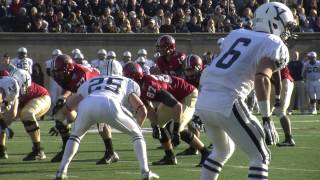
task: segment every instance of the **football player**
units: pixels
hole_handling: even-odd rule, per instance
[[[107,55],[107,51],[104,49],[99,49],[97,53],[98,57],[97,55],[97,59],[95,59],[91,60],[91,66],[94,68],[96,68],[100,70],[100,73],[104,73],[101,70],[100,65],[102,62],[106,60]],[[102,68],[105,69],[107,68]]]
[[[28,57],[28,52],[26,48],[24,47],[20,47],[17,52],[18,54],[19,55],[11,60],[12,64],[18,68],[26,70],[30,75],[32,74],[32,70],[33,60]]]
[[[184,74],[184,78],[186,81],[199,89],[199,84],[200,78],[203,68],[203,62],[201,58],[198,55],[194,54],[189,54],[183,64]],[[202,124],[201,119],[200,121],[199,117],[196,112],[195,112],[189,124],[188,122],[188,128],[193,134],[199,138],[200,138],[200,132]],[[182,155],[194,155],[199,154],[197,150],[191,146],[190,147],[183,151],[179,153],[177,153],[177,156]]]
[[[292,136],[291,123],[290,119],[287,115],[287,110],[290,104],[291,97],[294,85],[293,83],[293,79],[290,74],[288,67],[286,65],[286,67],[282,69],[279,74],[279,71],[273,74],[271,83],[272,82],[275,88],[275,97],[274,112],[277,117],[279,117],[282,128],[284,132],[285,138],[285,140],[281,143],[277,143],[277,146],[295,146],[295,143]],[[269,144],[268,139],[266,139],[266,143]]]
[[[123,52],[121,63],[123,66],[127,63],[132,61],[132,55],[130,51],[127,51]]]
[[[78,91],[69,98],[63,111],[71,111],[77,108],[78,112],[77,118],[75,122],[75,127],[67,143],[63,159],[56,175],[56,179],[66,179],[68,167],[72,159],[78,150],[80,142],[89,128],[95,123],[107,123],[127,134],[132,137],[134,148],[140,167],[142,180],[159,179],[158,175],[151,172],[148,167],[146,144],[142,133],[141,128],[147,115],[146,107],[140,99],[140,89],[138,84],[132,80],[122,76],[122,65],[117,61],[112,61],[112,65],[110,67],[109,76],[98,76],[87,81],[79,87]],[[130,114],[129,109],[133,109],[134,113]]]
[[[6,141],[6,130],[12,121],[12,119],[16,118],[18,111],[18,99],[20,90],[17,81],[12,77],[10,77],[8,72],[4,70],[1,70],[0,73],[1,74],[0,79],[0,159],[8,159],[8,157],[7,150],[5,145]]]
[[[87,67],[91,67],[91,63],[90,65],[87,60],[84,59],[84,55],[82,53],[80,54],[75,54],[73,60],[78,64],[80,64]]]
[[[146,49],[139,49],[137,53],[138,58],[137,59],[140,57],[142,57],[146,59],[145,65],[148,67],[149,67],[149,69],[154,66],[155,66],[155,63],[150,59],[148,59],[147,54],[148,54]]]
[[[161,159],[152,163],[154,165],[173,165],[178,164],[173,150],[173,145],[177,146],[180,142],[180,138],[188,144],[200,151],[202,156],[199,165],[201,165],[203,161],[209,153],[209,152],[204,146],[202,142],[191,132],[184,129],[191,119],[194,112],[194,106],[197,98],[198,90],[192,85],[186,82],[184,79],[173,76],[165,75],[143,75],[142,69],[140,65],[136,63],[127,63],[124,67],[124,76],[134,79],[141,86],[141,98],[145,103],[148,110],[148,116],[152,124],[157,125],[160,127],[161,136],[160,141],[165,152],[165,156]],[[174,124],[172,138],[165,126],[165,125],[173,119]],[[157,109],[157,112],[150,104],[150,102],[159,102],[160,104]]]
[[[251,91],[255,89],[265,129],[271,134],[270,141],[275,145],[277,141],[276,131],[271,119],[270,100],[271,83],[270,79],[273,73],[283,68],[289,62],[289,54],[288,49],[283,41],[291,37],[295,22],[291,10],[284,4],[277,2],[270,2],[262,5],[257,8],[253,19],[254,23],[253,30],[239,29],[233,31],[226,36],[220,53],[212,62],[210,66],[203,72],[201,80],[201,91],[196,104],[197,111],[202,121],[204,121],[206,132],[214,147],[211,153],[203,164],[200,180],[216,180],[224,165],[232,155],[235,149],[235,144],[243,150],[249,159],[248,179],[268,179],[268,165],[270,161],[270,153],[264,139],[265,135],[264,130],[257,118],[248,110],[244,100]]]
[[[47,90],[43,87],[33,82],[31,82],[31,78],[28,72],[24,70],[20,69],[15,69],[11,74],[17,81],[19,85],[20,89],[20,93],[18,105],[18,114],[17,118],[19,118],[23,124],[26,131],[30,137],[33,144],[32,151],[28,155],[23,158],[23,161],[40,160],[46,159],[46,156],[40,143],[40,127],[37,120],[46,113],[50,108],[51,103],[51,99]]]
[[[186,58],[186,54],[181,52],[176,51],[176,44],[175,40],[172,36],[168,35],[163,35],[158,38],[156,45],[157,50],[160,54],[161,56],[156,59],[155,61],[158,67],[162,73],[170,75],[178,76],[182,76],[183,72],[183,62]]]
[[[52,64],[53,60],[59,55],[62,55],[62,51],[59,49],[54,49],[51,54],[51,57],[45,62],[46,70],[47,75],[50,77],[49,84],[49,90],[51,99],[51,103],[54,104],[55,104],[59,97],[62,92],[62,88],[55,82],[51,74]],[[52,110],[52,107],[51,108]]]
[[[53,134],[56,134],[56,130],[60,133],[63,143],[62,151],[55,155],[51,160],[51,162],[60,162],[62,158],[65,146],[66,143],[70,135],[70,125],[73,121],[69,121],[73,118],[68,118],[69,120],[64,120],[64,116],[71,117],[75,117],[76,113],[77,112],[73,111],[66,113],[61,113],[61,108],[65,105],[67,97],[76,92],[79,87],[83,82],[99,75],[99,73],[96,69],[90,68],[77,64],[73,62],[70,56],[66,55],[59,55],[53,62],[52,75],[54,79],[63,89],[63,94],[58,100],[53,109],[53,114],[56,114],[57,118],[56,122],[56,126],[49,131]],[[103,139],[106,149],[104,157],[97,161],[97,164],[109,164],[115,162],[119,159],[118,155],[113,151],[111,136],[111,131],[106,125],[100,126],[98,126],[99,133]]]
[[[320,106],[320,62],[318,59],[317,61],[317,56],[316,52],[312,51],[307,54],[307,58],[308,58],[307,62],[305,63],[303,73],[306,85],[306,90],[309,96],[310,100],[310,104],[312,109],[311,113],[315,115],[317,114],[317,108],[316,110],[317,103],[317,101]]]

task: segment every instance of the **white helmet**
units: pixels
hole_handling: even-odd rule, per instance
[[[73,49],[71,52],[72,56],[75,56],[75,54],[81,54],[82,53],[81,50],[76,48],[77,49]]]
[[[27,54],[27,49],[24,47],[20,47],[17,52],[19,53],[23,53]]]
[[[62,55],[62,51],[59,49],[54,49],[52,52],[52,56],[55,56]]]
[[[295,25],[295,21],[293,15],[291,11],[286,5],[279,2],[269,2],[262,5],[257,8],[254,14],[253,23],[253,30],[265,32],[276,35],[283,38],[284,40],[288,39],[288,37],[292,35],[291,32],[293,29]]]
[[[116,53],[113,51],[109,51],[107,54],[107,59],[115,59],[116,57]]]
[[[31,78],[30,74],[26,71],[22,69],[16,69],[12,71],[10,75],[11,76],[16,79],[20,88],[20,94],[24,95],[26,93],[27,89],[27,88],[31,86]]]
[[[82,53],[78,53],[74,55],[74,59],[84,59],[84,55]]]
[[[116,60],[109,60],[105,63],[107,64],[106,68],[107,67],[106,75],[109,76],[117,75],[122,76],[122,72],[123,70],[122,66],[120,62]]]
[[[97,52],[98,56],[100,54],[107,55],[107,51],[105,49],[101,49]]]
[[[146,58],[141,56],[142,57],[138,57],[136,61],[136,63],[145,63],[146,62]]]
[[[313,51],[309,52],[308,51],[307,56],[310,57],[316,58],[317,57],[317,53]]]
[[[221,51],[222,48],[222,46],[224,39],[224,38],[222,37],[218,39],[217,44]]]
[[[146,49],[140,49],[138,52],[138,56],[142,56],[140,55],[144,56],[147,56],[147,52]]]
[[[130,51],[125,51],[123,54],[124,57],[131,57],[132,56]]]

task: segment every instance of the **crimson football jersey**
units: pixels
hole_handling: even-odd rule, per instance
[[[287,66],[281,70],[281,79],[287,79],[293,82],[293,79]]]
[[[27,88],[26,94],[23,95],[19,97],[19,108],[23,108],[29,101],[35,98],[48,95],[49,97],[49,93],[46,88],[42,87],[42,86],[37,84],[33,82],[32,82],[30,87]]]
[[[75,93],[82,83],[86,82],[85,81],[90,79],[99,75],[99,72],[94,68],[87,67],[79,64],[74,63],[74,69],[71,73],[71,79],[68,83],[64,83],[59,81],[56,82],[65,90],[67,90],[72,92]]]
[[[187,82],[183,79],[178,77],[166,75],[146,75],[142,78],[141,87],[141,98],[145,100],[156,101],[162,101],[156,97],[160,90],[165,90],[172,94],[177,100],[181,102],[184,98],[194,91],[195,87]]]
[[[181,76],[183,71],[183,62],[186,58],[187,57],[185,53],[175,51],[173,55],[169,61],[166,61],[165,56],[160,56],[156,61],[157,65],[161,72],[172,76]]]

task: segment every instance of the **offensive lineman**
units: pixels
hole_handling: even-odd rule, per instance
[[[72,111],[78,107],[78,113],[75,123],[75,127],[67,143],[62,162],[56,175],[56,179],[66,179],[68,167],[73,157],[76,153],[79,147],[80,142],[90,127],[95,123],[106,123],[131,136],[132,138],[135,152],[140,165],[142,180],[159,179],[158,175],[151,172],[148,167],[147,154],[146,145],[142,133],[141,128],[147,115],[147,110],[140,98],[140,90],[139,85],[132,80],[122,76],[122,65],[117,61],[112,61],[110,68],[109,76],[99,76],[87,81],[79,87],[78,91],[69,98],[63,111]],[[133,116],[128,109],[133,109],[134,113]]]
[[[289,61],[289,54],[288,49],[282,40],[289,38],[295,21],[291,10],[284,4],[277,2],[271,2],[259,6],[255,12],[253,31],[242,29],[235,30],[225,37],[222,50],[205,72],[201,81],[201,90],[196,107],[200,117],[204,122],[208,137],[213,143],[214,149],[203,164],[200,180],[216,180],[223,166],[231,156],[235,149],[235,144],[245,152],[249,159],[248,180],[268,179],[268,166],[270,159],[270,153],[264,139],[264,130],[269,133],[268,137],[273,145],[277,142],[275,129],[271,119],[270,104],[270,96],[271,84],[270,80],[272,73],[277,71],[284,67]],[[245,97],[255,88],[260,109],[263,119],[264,129],[255,116],[250,113],[244,101]]]

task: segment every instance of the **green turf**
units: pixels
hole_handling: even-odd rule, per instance
[[[293,148],[283,148],[271,147],[272,157],[269,173],[270,180],[320,180],[320,116],[300,115],[291,116],[294,136],[297,146]],[[103,144],[98,134],[87,134],[81,143],[79,151],[69,168],[69,179],[101,179],[124,180],[135,180],[140,178],[139,168],[133,150],[131,139],[127,136],[123,134],[113,134],[114,140],[114,148],[120,157],[120,162],[109,165],[95,165],[95,161],[103,156]],[[27,162],[23,162],[22,159],[31,149],[31,143],[20,122],[15,122],[12,127],[15,133],[15,137],[7,142],[8,147],[9,159],[5,160],[0,160],[0,180],[15,180],[19,179],[24,180],[33,179],[53,179],[59,163],[50,163],[49,160],[60,149],[60,138],[49,136],[47,133],[53,123],[49,121],[40,122],[42,133],[42,145],[45,149],[47,159],[42,161]],[[194,167],[199,161],[200,156],[193,156],[191,157],[178,157],[178,165],[174,166],[149,166],[152,170],[160,175],[161,179],[166,180],[194,180],[199,179],[201,169]],[[241,151],[237,149],[233,156],[225,166],[219,179],[226,180],[237,180],[246,179],[248,161],[245,155]],[[147,143],[149,162],[157,160],[163,156],[163,151],[155,148],[160,144],[155,140],[153,140],[150,133],[145,135]],[[182,143],[174,152],[179,152],[188,146]],[[274,118],[277,128],[281,128],[276,118]],[[202,138],[206,144],[209,144],[204,134]],[[283,138],[282,130],[278,129],[281,139]]]

